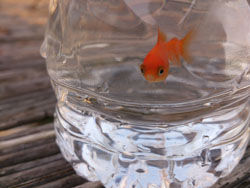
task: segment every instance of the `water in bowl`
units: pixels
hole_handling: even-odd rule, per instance
[[[240,160],[248,143],[248,130],[250,115],[249,97],[250,75],[249,67],[250,53],[249,25],[246,17],[250,18],[248,1],[195,1],[127,0],[112,1],[92,0],[52,0],[50,7],[50,17],[45,40],[41,49],[42,56],[46,57],[48,70],[58,101],[56,108],[55,128],[57,136],[57,142],[65,158],[71,163],[78,174],[92,181],[100,180],[107,188],[160,188],[164,187],[203,188],[211,186],[221,177],[228,175]],[[194,27],[197,32],[189,47],[192,57],[192,63],[188,63],[183,60],[180,67],[171,66],[169,74],[165,82],[150,83],[145,80],[140,71],[139,67],[148,51],[153,47],[157,39],[157,26],[166,33],[168,40],[174,37],[181,38]]]

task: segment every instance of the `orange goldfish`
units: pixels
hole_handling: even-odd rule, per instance
[[[143,62],[140,66],[141,71],[146,80],[150,82],[157,82],[164,81],[168,75],[169,67],[169,62],[173,63],[174,65],[181,66],[180,58],[182,57],[185,61],[189,63],[191,59],[188,53],[188,46],[193,35],[192,31],[188,32],[184,38],[180,40],[176,38],[174,38],[167,42],[167,39],[164,33],[160,31],[159,27],[158,30],[158,39],[156,44],[152,49],[146,56]]]

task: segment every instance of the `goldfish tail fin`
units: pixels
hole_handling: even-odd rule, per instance
[[[192,57],[190,56],[189,47],[191,42],[195,35],[195,31],[194,30],[190,30],[182,40],[181,39],[182,45],[182,52],[181,54],[184,59],[187,63],[191,63],[192,61]]]

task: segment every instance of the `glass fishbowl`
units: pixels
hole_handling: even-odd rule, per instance
[[[57,99],[55,118],[54,122],[58,145],[65,159],[71,163],[77,174],[91,181],[101,181],[106,188],[203,188],[210,187],[220,178],[229,174],[237,164],[243,155],[249,139],[250,105],[249,99],[250,93],[250,6],[248,0],[100,0],[50,0],[49,17],[45,38],[41,48],[41,54],[46,59],[48,71]]]

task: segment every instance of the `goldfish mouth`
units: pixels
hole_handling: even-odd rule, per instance
[[[149,74],[145,76],[145,79],[149,82],[160,82],[165,80],[166,79],[165,75],[164,77],[156,77],[153,75]]]

